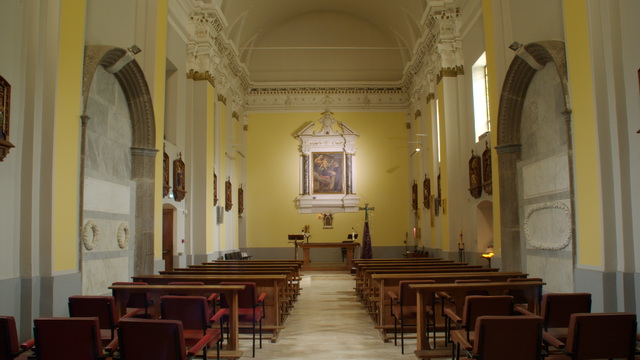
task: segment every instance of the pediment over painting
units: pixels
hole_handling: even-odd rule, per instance
[[[355,175],[353,170],[356,152],[356,141],[359,135],[345,124],[334,119],[330,111],[326,110],[318,121],[309,124],[296,134],[296,138],[300,141],[300,194],[296,199],[296,205],[300,213],[327,212],[331,213],[344,212],[358,212],[359,198],[356,194],[354,183]],[[317,130],[319,124],[321,128]]]

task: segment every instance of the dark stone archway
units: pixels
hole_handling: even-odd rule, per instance
[[[130,114],[132,130],[131,158],[132,180],[136,183],[135,206],[135,229],[134,274],[153,274],[154,250],[154,218],[155,188],[155,157],[157,153],[155,120],[151,96],[143,71],[134,58],[118,71],[113,73],[125,95]],[[96,46],[85,46],[82,94],[83,99],[83,134],[81,155],[83,160],[85,155],[84,143],[85,145],[84,131],[88,118],[86,112],[89,90],[98,65],[108,69],[127,54],[127,50],[109,46]],[[82,226],[83,201],[83,182],[80,181],[80,226]],[[80,177],[84,178],[84,160],[83,161]]]
[[[536,72],[550,62],[554,64],[560,78],[564,102],[564,114],[569,138],[568,140],[570,175],[572,177],[571,156],[571,113],[564,41],[544,41],[525,45],[521,51],[523,56],[515,56],[506,74],[500,98],[498,118],[498,130],[496,150],[498,155],[500,202],[500,221],[502,257],[502,271],[522,271],[522,263],[518,192],[518,179],[517,164],[520,158],[522,144],[520,134],[524,103],[528,88]],[[573,195],[573,180],[569,185]]]

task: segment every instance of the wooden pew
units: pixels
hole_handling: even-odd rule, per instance
[[[285,290],[287,286],[287,276],[283,274],[257,275],[255,274],[230,274],[225,275],[217,274],[196,274],[185,272],[168,275],[140,275],[132,277],[133,281],[137,281],[144,282],[155,285],[167,284],[170,282],[186,282],[197,281],[202,282],[207,285],[218,285],[222,282],[255,282],[259,293],[264,292],[268,294],[265,300],[265,319],[263,319],[263,332],[271,332],[271,342],[276,342],[280,332],[284,327],[284,321],[288,313],[288,299]]]
[[[375,286],[378,297],[375,302],[376,310],[373,314],[372,317],[385,342],[389,340],[388,333],[393,331],[393,319],[390,314],[391,301],[388,296],[388,291],[392,291],[397,292],[400,281],[409,280],[433,280],[438,284],[454,283],[458,279],[488,279],[492,282],[505,282],[511,278],[526,278],[527,274],[519,272],[460,272],[458,273],[429,273],[407,274],[397,274],[393,273],[387,274],[373,274],[372,279]],[[442,319],[437,316],[438,325],[443,325]],[[435,313],[442,314],[442,310],[439,306]]]
[[[192,268],[176,268],[171,271],[160,271],[161,275],[183,274],[187,273],[189,274],[212,275],[216,274],[219,275],[281,275],[283,274],[287,276],[287,287],[283,288],[291,306],[299,294],[299,278],[294,274],[296,273],[292,268],[288,267],[279,268],[275,267],[267,268],[258,267],[244,268],[224,268],[206,267],[202,267]]]
[[[405,268],[400,269],[394,268],[366,269],[364,272],[363,278],[359,284],[356,284],[357,288],[356,291],[361,297],[361,301],[366,304],[370,303],[370,298],[379,295],[375,291],[375,287],[372,280],[372,275],[377,274],[394,274],[431,273],[444,273],[449,272],[453,273],[464,272],[497,272],[498,268],[484,268],[478,265],[446,264],[439,266],[425,266]]]
[[[486,291],[491,295],[501,295],[510,290],[522,290],[526,297],[528,302],[527,307],[529,311],[539,315],[539,300],[545,282],[532,280],[531,282],[502,282],[480,283],[448,284],[415,284],[409,286],[417,290],[417,312],[416,316],[417,324],[416,328],[417,338],[417,349],[415,352],[416,357],[420,359],[429,359],[433,357],[444,356],[451,353],[451,349],[437,350],[431,349],[427,336],[427,332],[426,315],[424,310],[428,299],[438,292],[445,292],[455,299],[455,310],[457,314],[462,314],[462,310],[466,294],[472,291],[477,291],[482,290]]]
[[[241,357],[242,353],[239,349],[238,304],[238,291],[245,289],[245,285],[228,285],[224,286],[216,285],[199,285],[195,286],[177,285],[113,285],[109,287],[112,291],[116,304],[116,308],[120,316],[126,314],[126,305],[131,294],[138,293],[148,293],[153,301],[154,314],[160,314],[160,300],[161,296],[177,292],[184,293],[190,295],[201,295],[204,293],[217,293],[224,294],[229,300],[229,337],[226,347],[221,353],[221,358],[237,359]]]

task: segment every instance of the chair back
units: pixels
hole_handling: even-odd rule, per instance
[[[70,317],[97,317],[99,321],[99,328],[114,331],[118,320],[115,305],[115,300],[113,296],[101,296],[77,295],[75,296],[70,296],[68,305]]]
[[[246,289],[238,291],[238,309],[249,308],[253,308],[257,305],[258,301],[258,296],[257,287],[255,282],[221,282],[220,285],[244,285]],[[229,307],[225,296],[221,296],[221,308],[227,308]]]
[[[535,316],[482,316],[477,319],[475,327],[475,338],[473,350],[474,358],[497,360],[537,360],[541,359],[542,343],[542,318]]]
[[[636,314],[632,313],[573,313],[570,318],[568,335],[566,345],[566,351],[573,354],[573,359],[581,360],[582,359],[634,359],[636,336]]]
[[[207,299],[202,296],[179,296],[165,295],[160,298],[161,304],[161,318],[167,320],[177,320],[181,321],[183,325],[183,329],[194,330],[201,330],[205,331],[210,324],[207,308],[208,309]]]
[[[36,359],[41,360],[55,360],[71,358],[75,360],[96,360],[103,356],[100,334],[99,322],[97,317],[77,317],[75,318],[39,318],[34,320],[34,330],[36,353]],[[69,354],[73,354],[72,358]]]
[[[131,293],[127,302],[127,308],[138,308],[145,309],[145,315],[148,307],[151,303],[151,297],[149,293]],[[113,285],[148,285],[148,283],[144,282],[114,282]]]
[[[187,360],[186,349],[183,332],[183,328],[181,322],[176,320],[166,320],[130,318],[122,320],[119,324],[118,333],[121,360],[155,359],[170,360]]]
[[[17,329],[15,319],[13,316],[0,316],[0,360],[8,360],[13,359],[14,355],[20,351],[18,335],[17,334]]]
[[[409,284],[426,284],[435,283],[435,280],[403,280],[399,282],[398,289],[398,301],[401,306],[416,306],[417,304],[416,300],[417,300],[416,294],[417,290],[410,287]],[[427,305],[432,305],[433,302],[431,298],[426,300]]]
[[[587,293],[549,293],[542,296],[541,315],[544,320],[544,325],[545,329],[554,328],[568,328],[571,314],[576,313],[591,313],[591,294]]]
[[[469,331],[475,328],[477,318],[481,316],[508,316],[513,314],[514,300],[512,296],[506,295],[486,296],[478,295],[466,296],[463,312],[462,321],[462,325]]]

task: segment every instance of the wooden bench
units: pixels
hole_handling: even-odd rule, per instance
[[[165,275],[140,275],[132,277],[134,281],[144,282],[155,285],[167,284],[170,282],[191,282],[195,281],[202,282],[207,285],[218,285],[222,282],[255,282],[259,293],[263,292],[267,294],[265,301],[265,319],[263,319],[263,332],[271,332],[271,342],[276,342],[278,338],[280,330],[284,329],[284,323],[290,307],[288,296],[286,292],[287,284],[287,277],[283,274],[260,275],[252,274],[233,274],[229,275],[213,274],[196,274],[184,272],[184,273]]]
[[[237,359],[241,357],[242,353],[239,349],[238,297],[238,291],[245,289],[245,285],[200,285],[194,286],[180,285],[113,285],[109,287],[112,291],[116,304],[116,308],[120,316],[126,314],[126,305],[131,294],[140,293],[148,293],[153,301],[152,305],[154,314],[160,314],[160,300],[161,296],[177,292],[184,293],[190,295],[201,295],[204,293],[217,293],[224,294],[229,300],[229,336],[225,350],[221,350],[221,358]]]
[[[393,319],[390,314],[391,301],[388,295],[388,291],[392,291],[397,292],[400,281],[411,280],[433,280],[438,284],[442,284],[453,283],[457,280],[487,279],[493,282],[505,282],[509,279],[514,278],[526,278],[527,274],[519,272],[462,272],[458,273],[433,273],[411,274],[375,274],[371,276],[378,295],[374,300],[376,307],[372,317],[376,323],[376,327],[380,332],[385,341],[389,340],[388,333],[393,331]],[[439,303],[435,313],[442,314],[442,304]],[[441,327],[444,325],[442,318],[437,317],[437,325]]]
[[[545,282],[533,280],[530,282],[503,282],[451,284],[452,283],[421,284],[414,284],[409,287],[417,289],[417,309],[416,320],[417,348],[415,352],[416,357],[420,359],[429,359],[439,357],[451,357],[451,349],[441,350],[435,350],[431,349],[427,336],[427,329],[425,309],[427,300],[439,292],[445,292],[455,299],[454,307],[457,314],[462,314],[462,310],[467,293],[474,291],[486,291],[490,295],[501,295],[510,290],[521,290],[528,300],[527,309],[535,314],[539,314],[539,300]]]

